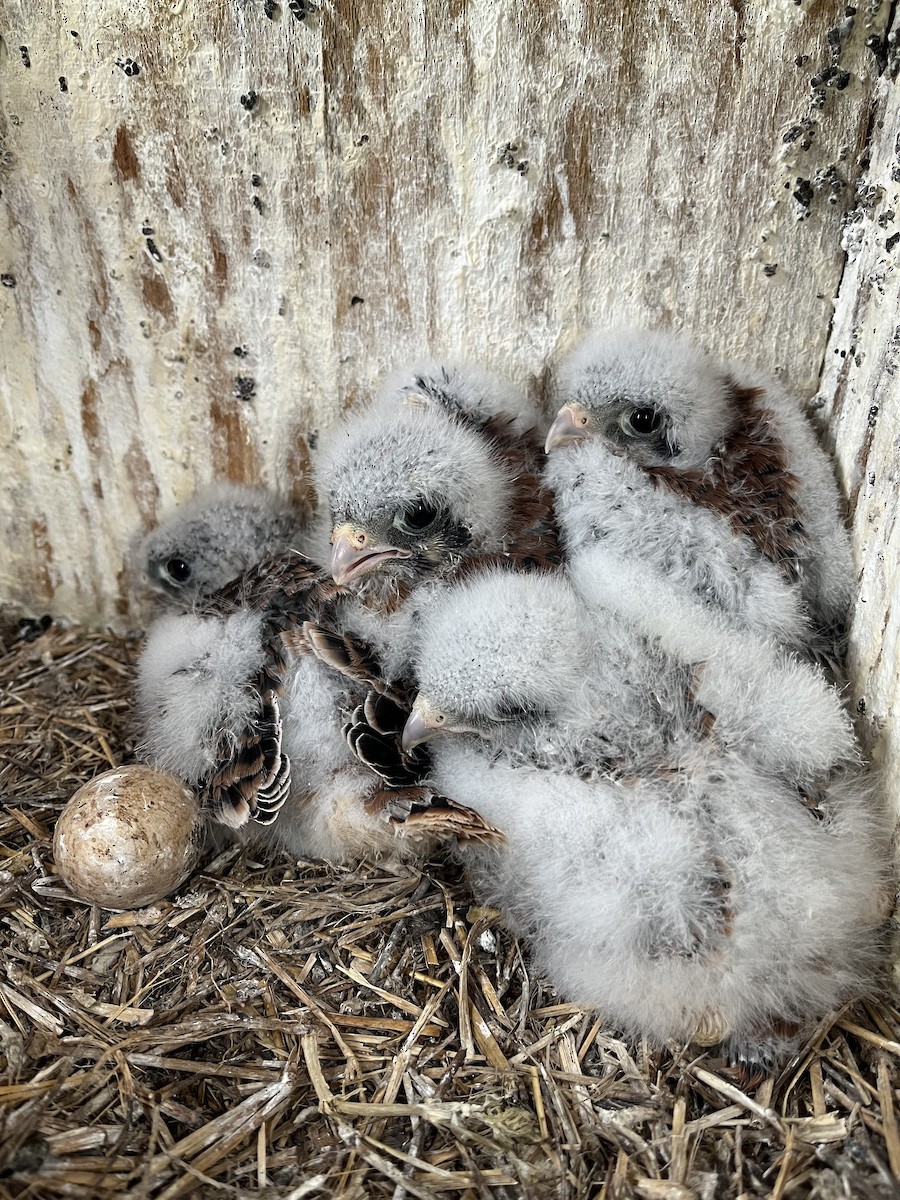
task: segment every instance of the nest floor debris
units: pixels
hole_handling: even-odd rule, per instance
[[[93,775],[132,756],[129,700],[138,640],[22,622],[0,629],[0,1198],[172,1200],[176,1197],[361,1198],[630,1198],[684,1200],[724,1197],[894,1198],[900,1186],[900,1014],[891,1002],[871,999],[833,1017],[782,1074],[747,1083],[724,1061],[684,1046],[656,1049],[622,1040],[596,1012],[559,1001],[493,911],[476,907],[455,864],[436,860],[423,871],[371,863],[352,870],[287,859],[270,862],[232,846],[217,854],[171,899],[133,913],[106,913],[70,898],[53,874],[50,847],[54,818],[73,791]]]

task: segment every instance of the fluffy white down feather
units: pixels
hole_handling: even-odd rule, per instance
[[[735,626],[770,635],[789,646],[804,647],[813,637],[800,589],[787,581],[776,564],[765,559],[747,539],[735,537],[726,519],[656,485],[641,467],[596,438],[576,447],[555,449],[549,457],[544,479],[556,495],[556,512],[569,562],[585,549],[594,549],[614,564],[617,559],[642,563],[664,583],[676,586],[699,605],[723,612]]]
[[[735,363],[716,364],[700,349],[677,335],[628,329],[591,336],[563,364],[559,373],[559,401],[578,403],[593,414],[600,426],[625,403],[646,404],[668,414],[672,423],[669,435],[681,451],[671,462],[674,469],[704,465],[729,425],[729,379],[742,388],[761,388],[760,404],[772,413],[787,455],[788,470],[798,479],[796,492],[808,541],[796,588],[786,584],[775,565],[764,558],[747,538],[736,537],[728,519],[654,486],[632,457],[642,452],[626,438],[620,439],[617,454],[596,437],[583,444],[557,447],[550,455],[546,481],[557,491],[559,520],[571,553],[602,539],[609,552],[645,562],[704,602],[718,606],[746,626],[767,632],[790,645],[812,642],[817,634],[838,635],[853,593],[853,566],[841,499],[831,466],[798,402],[775,381],[755,370]]]
[[[136,572],[156,598],[189,609],[196,601],[207,597],[267,555],[291,549],[305,552],[308,548],[310,513],[308,507],[292,504],[265,489],[236,484],[218,483],[201,490],[189,501],[164,515],[159,524],[139,541],[130,554]]]
[[[191,614],[167,614],[152,623],[138,668],[137,703],[142,739],[140,753],[149,763],[174,772],[196,787],[217,763],[223,734],[235,747],[257,704],[250,683],[264,661],[260,614],[240,612],[225,619]],[[319,857],[336,862],[357,860],[361,855],[407,857],[424,855],[429,847],[398,839],[388,823],[366,812],[364,801],[380,785],[377,777],[354,758],[342,734],[342,725],[354,704],[345,680],[312,656],[299,656],[290,667],[281,709],[283,718],[282,748],[291,760],[291,793],[272,825],[245,827],[239,837],[302,857]]]
[[[478,896],[502,909],[514,928],[531,939],[535,960],[568,1000],[596,1005],[611,1022],[634,1036],[689,1041],[702,1023],[719,1027],[731,1051],[765,1059],[786,1049],[778,1025],[787,1021],[806,1033],[823,1014],[868,989],[876,979],[883,952],[880,935],[888,878],[885,834],[861,781],[833,782],[826,804],[826,819],[819,822],[785,789],[736,756],[700,757],[675,781],[641,780],[633,784],[585,782],[553,772],[497,763],[475,739],[463,737],[435,742],[435,783],[445,792],[474,807],[507,834],[505,847],[464,852]]]
[[[509,381],[477,364],[433,359],[403,366],[389,375],[379,395],[379,400],[391,406],[398,403],[434,405],[452,413],[457,413],[465,420],[481,423],[501,415],[512,418],[516,430],[521,434],[538,425],[543,417],[521,390]]]
[[[434,594],[422,617],[416,671],[419,688],[430,706],[463,725],[482,722],[492,743],[523,760],[581,775],[610,757],[637,771],[662,762],[676,764],[704,738],[701,706],[715,717],[713,736],[718,746],[749,756],[761,767],[794,784],[813,783],[832,770],[856,763],[857,752],[851,724],[836,693],[817,669],[792,657],[776,644],[730,628],[726,622],[698,621],[695,607],[673,586],[666,594],[643,587],[641,576],[608,581],[586,551],[575,563],[572,582],[560,575],[518,575],[493,569]],[[613,589],[618,608],[583,603],[580,595],[600,593],[600,583]],[[646,635],[651,622],[658,620],[665,633]],[[631,612],[624,616],[626,590],[632,597]]]
[[[142,735],[140,752],[151,764],[174,772],[191,785],[196,785],[214,766],[219,733],[224,733],[237,745],[238,737],[255,708],[255,698],[246,691],[245,684],[261,668],[264,657],[260,634],[262,619],[259,614],[241,612],[224,619],[177,613],[163,615],[151,624],[138,667],[136,690],[137,709]]]

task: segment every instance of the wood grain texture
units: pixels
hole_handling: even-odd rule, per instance
[[[900,54],[895,50],[878,85],[865,173],[856,188],[854,203],[843,224],[848,261],[836,304],[833,328],[824,360],[819,402],[835,453],[842,485],[847,495],[859,580],[859,599],[851,632],[852,699],[867,742],[876,760],[883,764],[886,793],[900,814],[900,523],[897,518],[900,501],[900,82]],[[897,47],[900,19],[895,18],[893,46]]]
[[[322,0],[290,6],[257,0],[0,1],[0,173],[0,359],[5,495],[0,501],[9,550],[0,567],[0,599],[97,623],[135,620],[122,560],[130,536],[214,474],[299,490],[315,433],[398,362],[430,350],[478,358],[540,391],[548,365],[591,325],[626,319],[690,328],[711,346],[767,364],[808,394],[815,389],[842,267],[841,219],[852,206],[879,63],[865,41],[883,36],[889,5],[864,0],[853,16],[832,0],[632,0],[623,4],[502,0]]]

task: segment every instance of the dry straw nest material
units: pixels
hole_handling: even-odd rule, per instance
[[[900,1013],[875,1000],[838,1015],[779,1077],[750,1081],[707,1053],[676,1046],[661,1051],[623,1041],[596,1013],[559,1002],[492,911],[476,909],[454,864],[438,860],[422,872],[371,864],[352,870],[284,859],[267,863],[235,848],[222,849],[173,899],[133,913],[110,914],[73,901],[54,878],[49,849],[54,821],[65,799],[90,776],[129,757],[130,690],[138,642],[54,626],[10,625],[0,630],[0,941],[0,1196],[100,1198],[355,1197],[636,1197],[653,1200],[748,1196],[895,1197],[900,1169]]]

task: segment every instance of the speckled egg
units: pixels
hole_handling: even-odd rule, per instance
[[[202,823],[196,797],[177,776],[143,765],[127,765],[105,772],[82,786],[64,806],[54,830],[53,851],[59,877],[77,897],[110,909],[132,909],[145,906],[173,892],[195,868],[202,846]]]

